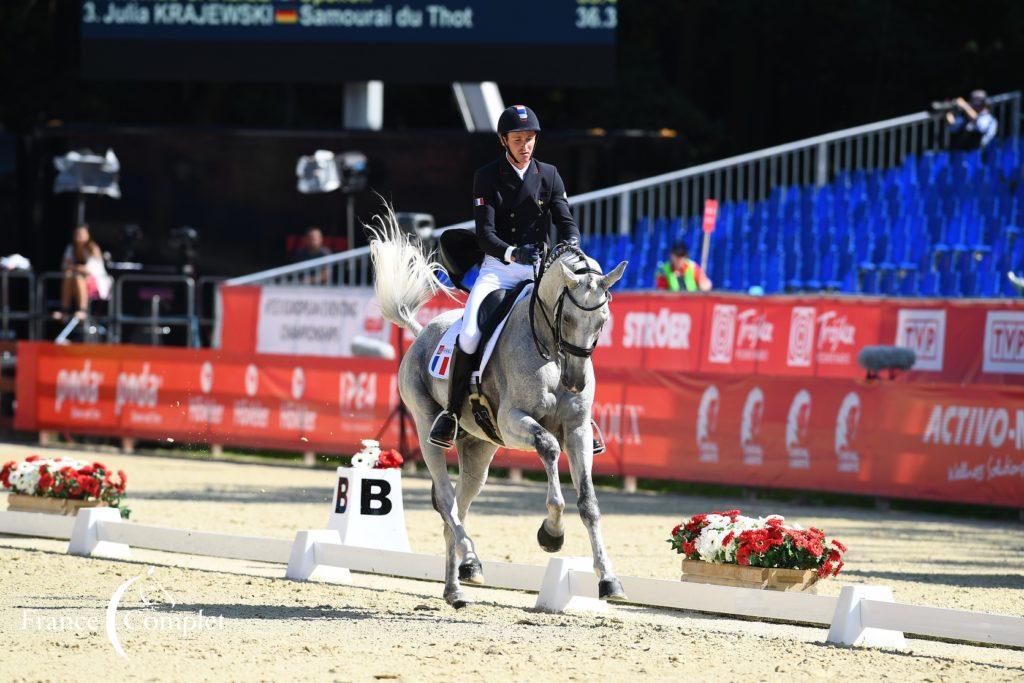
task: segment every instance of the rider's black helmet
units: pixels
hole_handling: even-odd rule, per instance
[[[538,133],[541,131],[539,120],[533,110],[523,105],[513,105],[504,110],[498,119],[497,130],[498,134],[502,136],[512,132],[517,132],[530,131]]]

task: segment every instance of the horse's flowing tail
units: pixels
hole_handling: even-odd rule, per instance
[[[424,327],[414,319],[418,310],[438,292],[442,291],[451,296],[451,289],[439,280],[436,273],[442,267],[433,260],[433,253],[424,254],[416,238],[402,231],[398,225],[392,208],[386,205],[386,215],[374,215],[371,225],[365,226],[370,234],[370,253],[375,272],[375,288],[378,301],[384,318],[418,335]]]

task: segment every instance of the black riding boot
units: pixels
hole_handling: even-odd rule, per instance
[[[456,344],[452,358],[452,367],[449,379],[449,397],[447,409],[441,412],[435,419],[429,435],[429,440],[433,445],[446,449],[451,448],[454,444],[458,430],[458,417],[469,391],[469,378],[475,367],[478,354],[467,354]]]

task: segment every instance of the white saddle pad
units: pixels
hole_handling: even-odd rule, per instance
[[[450,374],[451,364],[451,358],[462,326],[464,309],[457,309],[441,315],[457,318],[442,337],[431,356],[428,364],[429,374],[435,378],[447,380]],[[525,287],[517,298],[514,305],[509,309],[509,313],[498,325],[485,347],[479,371],[482,375],[492,354],[497,342],[512,311],[518,303],[532,292],[533,285],[531,284]]]

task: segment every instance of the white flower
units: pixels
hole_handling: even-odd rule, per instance
[[[375,460],[371,461],[361,452],[352,456],[351,465],[354,468],[368,468],[372,467]]]
[[[379,448],[379,442],[375,440],[369,439],[361,440],[361,444],[364,450],[372,448]]]

